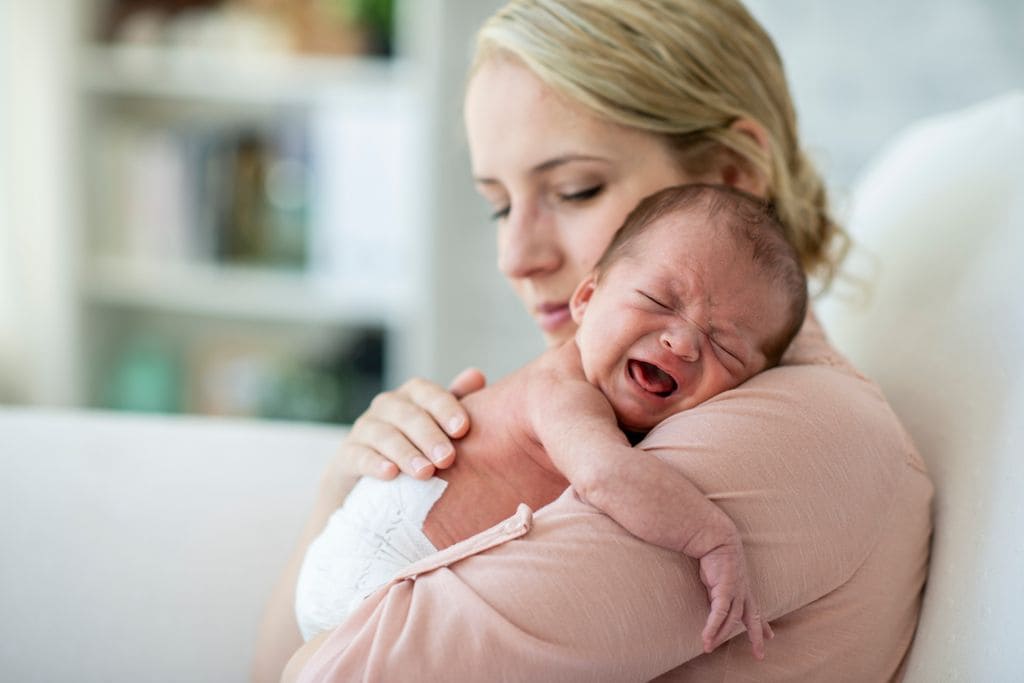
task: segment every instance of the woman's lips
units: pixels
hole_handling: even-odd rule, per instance
[[[541,328],[545,331],[550,333],[556,330],[565,324],[571,319],[571,315],[568,303],[562,303],[558,304],[542,304],[536,307],[536,317]]]

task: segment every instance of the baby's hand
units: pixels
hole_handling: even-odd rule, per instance
[[[699,558],[699,575],[707,590],[710,604],[710,612],[702,636],[705,653],[709,653],[728,640],[735,626],[742,622],[746,627],[748,638],[752,645],[754,655],[759,661],[765,657],[765,641],[775,637],[768,623],[763,619],[749,587],[745,558],[738,534],[733,534],[729,539]]]

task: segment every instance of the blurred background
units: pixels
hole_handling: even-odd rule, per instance
[[[540,337],[497,272],[493,233],[484,204],[473,194],[461,124],[461,96],[473,30],[502,2],[484,0],[0,0],[0,403],[345,422],[357,416],[375,393],[415,374],[444,382],[466,365],[480,366],[494,381],[540,351]],[[840,215],[857,177],[891,136],[918,118],[970,105],[1024,84],[1024,3],[1019,0],[867,0],[855,4],[808,0],[748,0],[748,5],[776,39],[789,73],[806,142],[828,180]]]

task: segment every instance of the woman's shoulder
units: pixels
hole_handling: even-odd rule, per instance
[[[840,587],[862,567],[883,538],[895,536],[916,546],[929,534],[928,524],[907,523],[913,511],[915,520],[928,518],[933,488],[912,441],[876,386],[847,368],[820,362],[779,366],[692,409],[672,416],[656,427],[639,446],[676,467],[727,514],[759,545],[752,553],[768,566],[787,566],[781,573],[787,592],[778,602],[779,613],[788,613]],[[815,557],[815,562],[790,563],[787,558],[796,550],[799,557]]]
[[[809,311],[803,326],[778,366],[761,373],[742,385],[707,402],[707,413],[724,409],[731,413],[745,410],[764,417],[768,431],[777,426],[780,438],[797,445],[806,443],[809,439],[820,445],[822,439],[839,453],[852,446],[862,453],[867,449],[893,464],[905,463],[923,471],[924,465],[912,441],[877,383],[864,375],[832,345],[813,312]]]
[[[872,545],[882,523],[899,499],[912,506],[924,508],[930,499],[931,484],[914,444],[877,385],[857,372],[827,341],[813,318],[811,328],[802,332],[784,364],[761,373],[740,386],[663,421],[639,445],[677,466],[704,491],[759,491],[764,499],[785,498],[785,509],[801,512],[785,524],[806,520],[825,520],[841,509],[842,529],[815,522],[802,528],[805,535],[838,544],[850,552],[843,566],[854,566],[864,549]]]
[[[877,384],[859,372],[821,336],[816,339],[806,334],[787,354],[783,364],[760,373],[741,385],[717,395],[699,405],[670,417],[650,432],[646,442],[667,445],[677,441],[691,442],[695,437],[713,452],[745,449],[754,441],[788,461],[798,460],[809,452],[819,459],[855,457],[858,463],[868,467],[870,460],[877,459],[875,466],[911,464],[920,469],[924,467],[909,436]]]

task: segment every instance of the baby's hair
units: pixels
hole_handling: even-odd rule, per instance
[[[796,250],[788,241],[772,203],[726,185],[696,183],[666,188],[643,199],[626,218],[595,267],[598,277],[627,252],[632,242],[665,215],[699,210],[714,228],[727,230],[736,243],[749,247],[751,258],[773,285],[783,289],[790,303],[785,321],[781,321],[781,331],[773,337],[763,350],[771,367],[777,363],[803,323],[808,306],[807,279]]]

